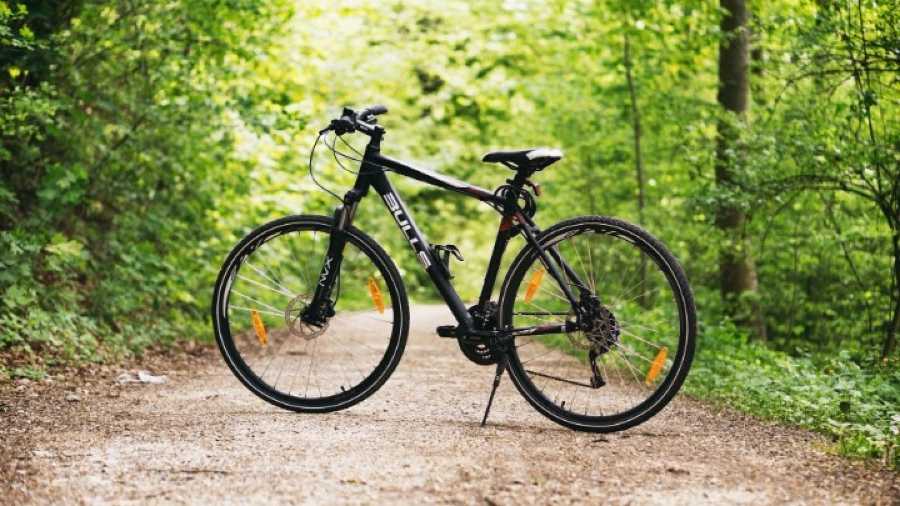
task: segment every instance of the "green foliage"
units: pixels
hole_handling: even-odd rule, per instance
[[[685,388],[689,394],[718,401],[760,417],[772,419],[819,431],[831,437],[838,452],[846,456],[881,459],[896,468],[900,467],[900,370],[895,363],[876,366],[862,362],[848,352],[790,355],[742,338],[734,339],[742,333],[731,324],[702,325],[702,340]]]
[[[250,50],[276,30],[281,4],[245,0],[224,2],[47,2],[0,2],[0,203],[0,294],[0,349],[13,348],[17,357],[40,364],[114,358],[201,328],[215,266],[207,249],[218,239],[212,207],[233,180],[218,174],[217,168],[234,158],[225,111],[247,112],[251,109],[230,96],[240,82],[236,68],[222,64],[227,58],[251,60],[259,55]],[[271,31],[258,30],[257,22],[273,27]]]

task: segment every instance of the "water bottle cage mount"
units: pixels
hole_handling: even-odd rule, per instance
[[[457,246],[450,244],[443,245],[439,244],[435,244],[431,246],[436,256],[440,259],[442,267],[447,278],[448,279],[452,279],[453,277],[450,271],[450,255],[452,254],[458,261],[463,262],[464,258]]]

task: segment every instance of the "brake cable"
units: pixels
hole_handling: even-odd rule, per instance
[[[315,177],[314,173],[313,164],[314,157],[316,150],[318,144],[323,135],[321,132],[317,137],[311,150],[310,155],[308,166],[309,175],[314,184],[324,191],[332,196],[339,201],[343,203],[343,199],[320,183]],[[327,146],[327,139],[326,144]]]
[[[343,140],[341,136],[336,135],[333,139],[331,144],[329,145],[326,137],[325,141],[325,145],[331,150],[333,157],[338,166],[343,170],[351,174],[358,175],[358,172],[348,168],[344,166],[342,162],[338,158],[339,155],[347,159],[355,161],[361,161],[354,158],[348,155],[337,150],[335,146],[338,137]]]
[[[308,165],[310,177],[315,185],[342,203],[343,199],[335,193],[327,188],[316,179],[314,173],[313,162],[316,149],[320,140],[324,136],[323,144],[331,151],[337,164],[342,170],[355,175],[359,175],[359,172],[353,170],[346,167],[337,157],[340,156],[346,159],[358,162],[363,162],[362,158],[357,158],[340,151],[335,147],[336,139],[339,139],[358,155],[363,156],[340,135],[334,134],[335,139],[331,144],[328,143],[327,132],[318,134],[311,151]],[[391,168],[372,162],[367,162],[374,166],[387,171]]]
[[[344,144],[350,149],[358,156],[361,158],[358,160],[354,159],[354,160],[359,161],[365,156],[361,153],[344,139],[343,140],[343,136],[338,136],[342,143]]]

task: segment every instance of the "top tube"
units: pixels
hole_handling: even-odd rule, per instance
[[[468,195],[485,202],[503,206],[505,201],[491,191],[465,182],[455,178],[429,169],[417,168],[383,156],[378,153],[371,153],[368,149],[362,163],[365,169],[366,162],[382,168],[387,168],[399,174],[428,184]]]

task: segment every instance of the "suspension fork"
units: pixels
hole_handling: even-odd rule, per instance
[[[352,195],[352,189],[345,199],[345,205],[338,206],[334,213],[335,223],[331,230],[329,244],[317,281],[312,299],[302,316],[303,320],[310,324],[321,325],[330,317],[334,315],[334,303],[331,299],[334,289],[338,282],[344,251],[348,238],[346,230],[350,225],[355,214],[361,195]]]

